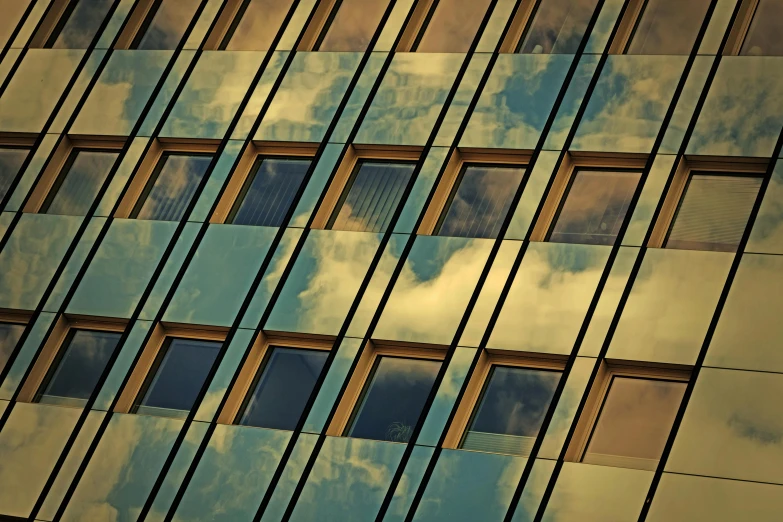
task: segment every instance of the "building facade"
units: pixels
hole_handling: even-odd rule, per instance
[[[74,521],[561,522],[780,521],[783,516],[783,8],[783,0],[0,0],[0,520]]]

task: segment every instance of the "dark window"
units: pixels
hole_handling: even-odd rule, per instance
[[[582,462],[593,464],[642,469],[655,470],[669,435],[687,384],[682,382],[623,377],[614,377],[611,383],[589,441]]]
[[[561,372],[496,366],[492,368],[469,428],[462,441],[462,448],[481,451],[527,456],[535,441],[561,375]]]
[[[439,0],[429,14],[414,46],[414,50],[420,52],[438,53],[453,52],[466,52],[470,49],[490,3],[490,0]]]
[[[227,219],[228,223],[247,225],[267,226],[278,227],[283,225],[285,216],[289,210],[311,164],[311,160],[302,158],[264,158],[258,157]]]
[[[110,151],[73,150],[54,183],[42,205],[40,212],[50,214],[83,216],[87,214],[96,197],[107,178],[118,156],[118,152]]]
[[[783,38],[781,38],[781,30],[783,30],[783,0],[758,0],[753,17],[742,46],[740,54],[757,56],[764,55],[779,56],[783,55]]]
[[[596,6],[598,0],[547,0],[539,3],[531,24],[520,44],[518,52],[529,54],[575,54],[580,44]]]
[[[0,149],[0,202],[6,196],[10,187],[16,178],[29,152],[27,148],[18,148],[4,147]]]
[[[122,333],[74,329],[70,331],[49,370],[36,396],[37,402],[83,407],[93,392],[120,340]]]
[[[405,164],[374,161],[361,161],[356,166],[329,222],[328,228],[342,230],[381,232],[385,231],[400,201],[415,168],[415,164],[409,163]]]
[[[212,159],[212,155],[197,155],[170,153],[164,153],[155,168],[131,214],[133,218],[166,221],[178,221],[182,219]]]
[[[377,358],[374,367],[366,385],[361,399],[355,410],[346,435],[351,437],[399,442],[408,442],[419,419],[441,364],[440,360],[436,361],[382,356]]]
[[[178,47],[196,11],[202,0],[155,0],[130,47],[134,49],[159,50],[170,50]]]
[[[277,429],[291,430],[295,429],[325,362],[328,355],[327,351],[273,347],[266,363],[258,374],[244,405],[243,411],[238,418],[238,424]]]
[[[549,238],[551,242],[613,245],[625,220],[628,209],[641,176],[639,172],[620,172],[581,170],[576,172],[556,218]]]
[[[330,18],[327,22],[326,27],[316,48],[321,51],[365,51],[373,35],[376,31],[389,2],[388,0],[340,0],[332,10]]]
[[[691,53],[699,31],[704,21],[707,10],[710,4],[710,0],[647,0],[643,11],[638,19],[626,51],[629,54],[686,55]]]
[[[220,49],[233,50],[268,50],[279,30],[294,0],[245,0],[236,14],[220,45]]]
[[[57,48],[84,49],[88,48],[105,18],[114,0],[72,0],[66,9],[44,47]]]
[[[496,238],[509,211],[512,200],[525,174],[525,169],[518,167],[484,166],[471,165],[463,168],[452,192],[446,209],[437,228],[437,234],[443,236],[453,236],[487,238]]]
[[[13,323],[0,323],[0,372],[1,374],[14,351],[19,339],[24,331],[26,325]]]
[[[673,220],[666,243],[666,248],[724,251],[735,252],[745,230],[762,181],[761,177],[702,174],[694,173],[690,177]]]
[[[140,393],[135,408],[135,413],[181,418],[186,417],[196,401],[200,392],[203,387],[222,346],[221,342],[204,341],[176,338],[169,338],[164,343]]]

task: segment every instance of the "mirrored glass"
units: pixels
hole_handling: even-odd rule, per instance
[[[345,143],[328,143],[323,150],[308,180],[289,222],[289,227],[303,228],[307,226],[314,211],[321,203],[321,196],[331,178],[338,161],[342,159],[345,148]]]
[[[177,48],[195,13],[201,3],[200,0],[163,0],[153,4],[135,38],[131,45],[131,49],[165,50]]]
[[[598,0],[550,0],[539,4],[533,19],[517,52],[535,54],[548,54],[552,53],[567,54],[575,54],[577,51],[596,6]]]
[[[0,19],[0,48],[5,48],[12,34],[29,5],[31,0],[0,0],[0,12],[5,13],[1,21]]]
[[[58,26],[44,47],[84,49],[88,48],[105,18],[113,3],[113,0],[75,0],[69,4],[59,22]]]
[[[268,50],[291,7],[293,0],[245,0],[241,5],[219,48],[229,50],[252,50],[257,51]]]
[[[132,218],[146,220],[178,221],[182,219],[203,177],[212,161],[212,155],[199,155],[164,153],[147,183],[131,215]]]
[[[657,154],[646,178],[632,215],[622,239],[621,244],[631,246],[640,246],[644,244],[649,229],[656,214],[656,210],[666,188],[677,156],[671,155]]]
[[[13,323],[1,322],[0,325],[0,373],[2,373],[7,363],[10,359],[15,350],[18,341],[25,329],[25,325]]]
[[[10,187],[20,172],[22,166],[30,151],[25,148],[18,148],[2,147],[0,150],[0,202],[7,196]]]
[[[542,151],[558,151],[564,148],[568,139],[575,121],[599,64],[600,58],[595,55],[583,54],[580,58],[576,69],[568,84],[565,94],[559,106],[554,120],[545,140]],[[542,161],[540,155],[538,161]]]
[[[428,14],[428,20],[414,47],[415,51],[425,53],[463,53],[469,50],[485,16],[490,0],[440,0],[435,6],[433,11]]]
[[[462,128],[462,123],[477,93],[478,87],[493,56],[489,53],[480,53],[476,52],[469,59],[469,63],[460,81],[456,91],[440,124],[433,145],[450,147],[454,141],[458,132]]]
[[[555,465],[555,461],[537,458],[526,481],[522,494],[514,510],[513,515],[512,522],[532,522],[534,519],[543,496],[546,490],[553,470]]]
[[[0,399],[8,400],[13,399],[18,388],[22,382],[27,376],[29,367],[37,356],[42,343],[55,319],[55,314],[46,312],[42,312],[34,322],[27,337],[18,350],[15,358],[7,373],[0,389]]]
[[[86,215],[104,184],[119,154],[118,152],[108,152],[84,150],[77,150],[72,152],[54,183],[40,209],[41,213],[64,215]]]
[[[414,446],[406,464],[405,469],[398,483],[391,501],[382,522],[404,522],[408,514],[412,503],[426,471],[428,465],[434,452],[434,448],[423,446]]]
[[[779,0],[759,0],[756,5],[755,11],[740,51],[740,55],[751,55],[755,56],[766,55],[774,55],[779,56],[783,55],[783,43],[779,37],[780,28],[778,23],[783,17],[783,2]]]
[[[783,215],[783,161],[777,160],[767,186],[749,238],[745,248],[745,252],[753,252],[777,254],[783,254]]]
[[[676,107],[668,124],[658,152],[660,154],[677,154],[690,127],[693,116],[702,94],[711,69],[715,60],[715,56],[696,56],[688,74],[682,91],[676,103]],[[722,4],[733,7],[730,2],[723,0]],[[721,31],[721,37],[725,34]]]
[[[320,51],[365,51],[372,37],[376,31],[383,15],[389,4],[389,0],[342,0],[333,10],[331,15],[332,19],[319,45],[315,48]]]
[[[412,188],[403,204],[403,208],[394,229],[395,233],[412,233],[417,224],[422,211],[428,203],[429,195],[438,178],[441,171],[446,162],[450,147],[437,147],[433,146],[429,150],[417,175]]]
[[[637,21],[627,49],[627,54],[644,54],[685,55],[690,54],[710,4],[710,0],[692,0],[685,3],[675,0],[646,0],[640,17]]]
[[[222,405],[225,395],[232,383],[234,376],[242,363],[256,336],[255,330],[244,329],[240,328],[235,331],[224,353],[201,401],[194,417],[195,421],[211,422],[215,420],[215,416]]]
[[[337,123],[328,140],[333,143],[344,143],[349,141],[371,93],[380,75],[382,69],[388,57],[388,52],[371,52],[369,58],[361,70],[358,80],[351,92],[347,102],[340,115]]]

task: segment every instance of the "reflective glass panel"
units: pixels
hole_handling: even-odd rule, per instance
[[[163,0],[154,3],[137,34],[130,48],[134,49],[161,50],[176,49],[202,0]]]
[[[598,0],[548,0],[540,3],[537,9],[532,22],[525,36],[520,45],[518,52],[534,54],[575,54],[580,44],[588,23],[593,13]]]
[[[783,0],[759,0],[751,23],[740,51],[740,55],[768,55],[779,56],[783,55],[783,38],[781,38],[781,22],[783,18]]]
[[[56,358],[52,363],[36,398],[38,402],[81,407],[85,405],[100,378],[122,335],[122,333],[84,330],[71,330],[65,340]]]
[[[303,181],[311,163],[311,159],[301,158],[258,158],[239,195],[227,220],[228,223],[244,225],[270,226],[277,227],[283,225],[283,221]]]
[[[260,371],[253,391],[248,396],[244,410],[239,419],[238,424],[276,429],[294,430],[300,418],[328,355],[329,351],[294,349],[274,347],[262,371]]]
[[[686,382],[680,382],[614,376],[582,460],[586,463],[610,466],[654,470],[664,448],[686,387]]]
[[[75,150],[71,154],[62,169],[43,204],[40,213],[63,215],[86,215],[105,181],[118,155],[118,152]]]
[[[377,358],[372,372],[346,435],[352,437],[407,443],[412,435],[441,364],[440,361],[381,356]]]
[[[24,331],[25,325],[21,324],[7,323],[0,323],[0,373],[2,372],[6,364],[10,358],[16,346],[19,339]]]
[[[745,230],[762,181],[761,177],[700,174],[692,174],[685,189],[672,223],[666,243],[667,248],[734,252]]]
[[[467,52],[471,46],[489,5],[490,0],[439,0],[434,10],[429,13],[429,19],[414,49],[419,52],[437,53],[452,52]]]
[[[131,217],[139,219],[170,221],[179,221],[183,216],[194,194],[212,159],[212,155],[194,155],[165,153],[158,163],[138,201]]]
[[[465,449],[525,456],[529,455],[547,411],[561,374],[555,371],[545,371],[521,368],[494,366],[491,370],[481,398],[476,409],[468,431],[464,435],[461,447]]]
[[[245,0],[236,15],[219,48],[229,50],[268,50],[291,6],[293,0]]]
[[[171,338],[166,340],[158,355],[156,362],[150,372],[135,409],[135,413],[184,418],[193,406],[206,380],[222,346],[221,342],[204,341],[176,338]]]
[[[471,165],[463,169],[447,204],[447,209],[442,215],[437,234],[443,236],[475,237],[482,238],[496,238],[508,212],[513,198],[521,182],[525,172],[524,168],[515,167],[481,166]]]
[[[633,32],[626,53],[631,54],[685,55],[690,54],[710,4],[710,0],[689,0],[685,2],[678,0],[648,0]]]
[[[101,25],[114,0],[73,0],[61,17],[57,26],[44,47],[59,48],[87,49]]]
[[[342,0],[332,12],[332,20],[320,43],[316,48],[321,51],[365,51],[389,3],[389,0]]]
[[[613,245],[622,226],[641,175],[637,172],[613,172],[580,170],[573,177],[567,195],[564,199],[549,238],[551,242]]]
[[[384,232],[400,202],[415,167],[412,163],[405,164],[371,161],[362,161],[355,168],[328,224],[328,228],[339,230],[378,232]]]
[[[9,188],[18,174],[20,169],[30,150],[22,148],[0,148],[0,202],[6,195]]]

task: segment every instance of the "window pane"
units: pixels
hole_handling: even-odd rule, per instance
[[[255,389],[249,397],[245,409],[238,424],[276,429],[293,430],[297,424],[318,378],[328,355],[326,351],[281,348],[275,347],[259,378]]]
[[[167,346],[163,347],[158,357],[158,363],[153,376],[148,376],[148,384],[136,409],[137,413],[184,418],[193,406],[204,384],[222,346],[222,342],[214,342],[175,338],[167,341]]]
[[[663,450],[686,387],[686,383],[635,378],[614,377],[582,461],[587,463],[620,467],[654,470]]]
[[[311,163],[311,159],[277,158],[259,158],[240,193],[227,221],[231,223],[245,225],[270,226],[277,227],[283,225],[283,221],[303,181]]]
[[[400,202],[404,191],[415,168],[415,164],[399,164],[365,161],[357,165],[337,207],[337,211],[332,217],[329,228],[340,230],[384,232]]]
[[[504,367],[493,367],[486,387],[480,400],[470,427],[464,438],[462,445],[463,449],[528,456],[534,443],[560,377],[560,372]]]
[[[89,398],[115,349],[121,337],[121,333],[83,330],[72,330],[57,357],[50,368],[36,399],[39,402],[78,406],[84,406]]]
[[[747,226],[748,219],[758,193],[762,181],[760,177],[692,174],[674,218],[666,244],[666,248],[725,251],[735,251]]]
[[[783,38],[781,38],[781,29],[783,22],[783,0],[759,0],[750,26],[741,50],[741,55],[771,55],[778,56],[783,55]]]
[[[626,216],[627,211],[640,178],[641,174],[636,172],[577,171],[548,240],[554,242],[610,245],[614,243]]]
[[[155,13],[149,13],[152,17],[147,26],[140,29],[136,44],[130,47],[138,49],[159,50],[176,49],[179,44],[199,5],[201,0],[163,0]]]
[[[250,0],[245,2],[235,17],[223,41],[226,50],[268,50],[289,10],[293,0]]]
[[[0,18],[0,48],[5,47],[17,25],[20,21],[26,9],[32,0],[0,0],[0,13],[4,14]]]
[[[30,150],[21,148],[0,148],[0,201],[6,196],[9,188],[19,173],[20,169]]]
[[[152,175],[136,207],[135,218],[168,221],[179,221],[183,216],[194,194],[213,157],[204,154],[199,156],[175,154],[164,154]]]
[[[496,238],[510,207],[513,198],[521,182],[525,172],[524,168],[510,167],[468,166],[463,172],[446,211],[443,216],[438,235],[467,237]]]
[[[356,410],[352,424],[347,435],[352,437],[399,442],[408,442],[419,419],[441,363],[436,361],[387,357],[379,357],[376,362],[373,373],[365,390],[361,403]]]
[[[112,167],[118,156],[117,152],[99,152],[82,150],[73,152],[60,173],[41,208],[41,213],[65,215],[86,215],[109,174]]]
[[[25,325],[21,324],[7,323],[0,323],[0,371],[1,373],[9,360],[14,350],[19,339],[24,331]]]
[[[597,0],[548,0],[540,3],[533,20],[520,48],[520,53],[543,54],[572,54],[576,53],[590,19],[593,14]]]
[[[419,52],[467,52],[472,44],[489,5],[490,0],[439,0],[433,13],[415,50]]]
[[[710,0],[648,0],[643,12],[631,39],[627,54],[656,54],[685,55],[690,54],[710,3]]]
[[[70,13],[64,12],[62,29],[57,34],[53,35],[54,41],[46,47],[61,48],[86,49],[94,38],[114,0],[78,0]]]
[[[389,3],[389,0],[342,0],[323,40],[317,50],[322,51],[365,51],[373,35],[377,29],[381,19]]]

